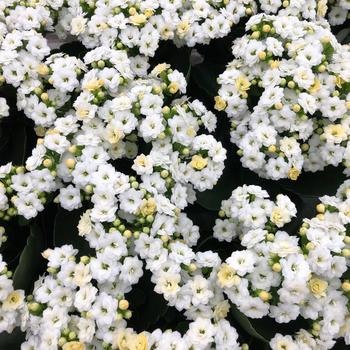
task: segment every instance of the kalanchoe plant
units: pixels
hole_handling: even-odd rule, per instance
[[[343,171],[349,176],[350,53],[344,29],[349,6],[346,1],[300,0],[296,1],[212,0],[179,1],[155,0],[23,1],[4,0],[0,5],[0,350],[262,350],[327,350],[339,345],[342,350],[350,344],[350,182],[336,175]],[[324,181],[328,172],[304,175],[324,169],[332,164],[332,181]]]
[[[348,120],[349,98],[349,73],[347,65],[350,60],[349,47],[340,45],[327,26],[300,20],[296,17],[271,16],[260,14],[251,18],[246,25],[247,34],[235,40],[232,49],[235,58],[218,78],[220,85],[219,94],[215,99],[216,109],[225,111],[231,120],[231,141],[239,147],[238,153],[244,166],[264,177],[273,179],[289,178],[295,181],[302,171],[318,171],[329,165],[337,166],[343,162],[347,167],[348,161],[348,146],[347,142],[349,134]]]

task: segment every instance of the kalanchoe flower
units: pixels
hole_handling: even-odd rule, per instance
[[[162,40],[172,40],[177,46],[186,45],[192,47],[197,44],[208,44],[212,39],[226,36],[230,31],[242,18],[250,16],[255,13],[257,5],[254,0],[241,0],[208,2],[199,0],[183,3],[179,1],[144,1],[139,3],[133,0],[121,2],[113,1],[107,3],[103,1],[88,1],[80,3],[57,1],[44,1],[39,3],[24,3],[11,0],[5,0],[3,5],[0,9],[0,30],[4,32],[32,30],[46,34],[52,32],[61,39],[70,40],[79,40],[89,49],[107,45],[112,48],[125,49],[146,56],[153,56]]]
[[[264,177],[276,180],[283,178],[297,179],[302,170],[311,171],[323,170],[326,165],[348,164],[348,143],[349,129],[348,124],[349,94],[348,87],[350,79],[348,67],[350,60],[350,53],[348,47],[339,44],[326,24],[322,25],[300,20],[292,16],[271,16],[260,14],[251,18],[246,25],[247,34],[235,40],[232,49],[235,58],[218,78],[220,84],[219,95],[215,99],[216,109],[225,111],[231,120],[231,141],[239,147],[238,153],[244,166]]]
[[[293,349],[308,345],[310,349],[329,349],[337,338],[344,336],[348,343],[349,324],[348,326],[349,312],[346,305],[349,301],[350,282],[343,275],[348,270],[350,253],[348,232],[349,218],[348,220],[349,206],[348,200],[350,184],[347,180],[339,189],[336,196],[323,196],[316,208],[318,213],[313,219],[305,219],[299,231],[300,238],[290,235],[281,229],[296,213],[295,206],[286,196],[278,195],[275,203],[268,199],[268,193],[256,186],[243,186],[234,190],[230,199],[223,202],[222,209],[219,213],[222,219],[217,220],[214,233],[218,239],[231,241],[238,236],[246,250],[234,251],[220,266],[217,273],[217,285],[223,289],[228,298],[242,313],[251,318],[261,318],[267,315],[275,319],[279,323],[287,323],[301,317],[310,321],[313,326],[308,330],[301,329],[294,335],[283,336],[277,333],[270,342],[271,349],[278,349],[282,346]]]

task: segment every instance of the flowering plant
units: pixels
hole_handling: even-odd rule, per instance
[[[0,2],[0,349],[20,350],[300,350],[344,349],[350,345],[350,175],[350,58],[348,20],[349,1],[303,0],[195,0],[191,1],[145,0],[67,0],[4,0]]]

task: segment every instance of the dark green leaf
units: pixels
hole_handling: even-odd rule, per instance
[[[0,129],[0,151],[8,144],[9,140],[9,133],[5,132],[4,132],[3,128],[1,128]],[[1,127],[1,124],[0,126]]]
[[[203,63],[196,65],[192,67],[191,77],[198,87],[204,91],[205,91],[208,96],[213,97],[217,95],[219,84],[218,86],[217,79],[218,75],[224,71],[225,67],[224,65],[217,64],[204,62]]]
[[[83,237],[79,236],[77,226],[79,222],[80,217],[83,213],[85,209],[80,209],[72,211],[65,210],[60,207],[57,212],[55,219],[54,226],[54,246],[59,247],[66,244],[71,244],[75,248],[79,250],[79,255],[93,255],[93,250],[89,246],[87,241]]]
[[[189,326],[189,322],[187,321],[182,321],[177,324],[176,330],[182,334],[183,334],[188,330]]]
[[[31,220],[27,220],[25,217],[21,216],[18,216],[18,225],[21,226],[25,226],[29,225],[30,221]]]
[[[17,327],[12,333],[8,333],[6,332],[0,333],[0,349],[5,350],[19,350],[22,342],[25,340],[24,335]]]
[[[283,187],[297,194],[313,196],[334,195],[339,187],[347,178],[343,173],[343,167],[338,167],[328,166],[325,170],[313,173],[309,172],[303,172],[297,181],[285,180],[282,184]]]
[[[216,184],[213,189],[202,192],[197,192],[197,201],[202,207],[212,211],[216,211],[220,210],[222,200],[226,199],[230,197],[231,193],[239,184],[240,179],[234,161],[233,163],[229,156],[225,163],[225,168],[223,174]]]
[[[11,138],[12,143],[11,144],[11,158],[12,162],[16,165],[23,165],[25,160],[26,154],[27,134],[25,124],[15,123],[13,127]]]
[[[144,274],[136,286],[132,290],[132,291],[125,296],[130,303],[130,309],[133,312],[132,317],[128,322],[129,326],[135,329],[139,332],[145,330],[152,330],[156,328],[164,326],[164,320],[162,318],[168,310],[168,306],[163,296],[154,292],[154,285],[151,281],[151,273],[146,270]]]
[[[189,73],[191,65],[190,62],[191,48],[185,47],[186,46],[181,47],[177,47],[170,41],[162,41],[159,46],[154,56],[149,61],[152,68],[158,64],[165,62],[170,65],[173,70],[177,70],[183,73],[187,79],[187,74]]]
[[[267,343],[268,341],[263,335],[258,332],[256,328],[252,323],[253,322],[236,308],[236,307],[232,306],[231,309],[231,313],[233,320],[237,322],[248,334],[255,338]]]
[[[15,289],[24,289],[28,292],[30,292],[32,288],[34,283],[40,274],[42,270],[42,266],[44,260],[41,255],[42,251],[45,249],[45,245],[43,235],[38,224],[34,222],[30,229],[30,234],[27,240],[27,243],[22,252],[20,256],[19,263],[14,273],[13,280]]]

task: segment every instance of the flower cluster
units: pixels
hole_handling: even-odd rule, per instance
[[[59,1],[29,2],[25,3],[12,0],[5,0],[0,10],[0,25],[0,30],[7,31],[20,30],[18,31],[33,30],[44,33],[53,31],[61,38],[72,36],[80,41],[88,48],[94,48],[102,46],[128,50],[132,53],[137,53],[147,56],[153,56],[161,40],[172,40],[178,45],[187,45],[192,47],[196,44],[207,44],[212,39],[226,36],[230,31],[232,26],[238,23],[242,17],[253,15],[256,10],[256,5],[254,0],[215,1],[211,2],[199,0],[188,2],[162,0],[158,1],[112,1],[107,3],[103,1],[85,1],[80,3]]]
[[[8,270],[7,263],[3,259],[2,253],[0,256],[0,323],[0,332],[6,332],[10,333],[17,327],[22,315],[25,308],[25,296],[24,291],[19,289],[15,289],[13,284],[12,277],[12,272]],[[7,239],[4,227],[0,225],[0,248]]]
[[[259,1],[260,7],[263,12],[267,14],[277,14],[283,16],[299,16],[305,19],[310,20],[316,20],[325,17],[328,9],[328,0],[289,0],[285,1],[277,0],[263,0]]]
[[[0,83],[3,84],[5,82],[16,87],[27,85],[24,82],[37,77],[38,73],[37,68],[44,58],[46,56],[50,53],[50,50],[46,40],[42,35],[34,30],[27,30],[23,31],[13,30],[13,31],[0,35]]]
[[[37,134],[41,136],[26,163],[26,167],[13,167],[9,164],[1,168],[3,191],[10,197],[2,203],[3,216],[13,216],[17,213],[28,219],[35,217],[49,197],[49,194],[60,188],[60,193],[57,199],[66,210],[73,210],[81,207],[83,198],[90,199],[95,205],[92,214],[97,221],[112,221],[117,204],[116,196],[138,183],[130,180],[128,176],[116,170],[110,162],[126,157],[135,160],[132,168],[145,184],[145,188],[164,195],[182,210],[195,199],[194,189],[202,191],[213,187],[222,173],[227,152],[214,137],[202,132],[206,130],[212,132],[216,125],[216,117],[198,100],[190,101],[183,94],[186,90],[186,81],[183,75],[166,64],[159,64],[147,75],[148,62],[142,59],[130,60],[124,51],[98,47],[85,55],[84,62],[74,57],[58,54],[49,57],[40,67],[40,77],[30,80],[31,86],[18,88],[18,104],[29,118],[35,121]],[[138,142],[139,138],[151,145],[149,152],[138,154]]]
[[[309,320],[312,326],[309,330],[300,330],[294,337],[277,334],[270,342],[271,349],[280,349],[282,344],[289,349],[327,349],[331,348],[338,337],[344,337],[347,343],[349,342],[349,322],[350,316],[347,306],[349,300],[350,283],[342,277],[348,267],[350,254],[349,246],[350,242],[347,231],[349,207],[348,198],[350,184],[348,180],[339,189],[336,197],[325,196],[317,206],[318,215],[312,219],[305,219],[299,232],[300,238],[290,235],[281,229],[296,213],[294,204],[284,195],[278,195],[275,202],[268,199],[268,193],[256,186],[244,186],[233,191],[231,198],[223,202],[220,215],[226,219],[218,219],[214,229],[214,236],[221,240],[231,241],[237,234],[246,250],[234,251],[221,266],[217,274],[217,283],[225,292],[230,301],[237,306],[239,310],[249,317],[258,318],[268,315],[280,323],[286,323],[295,320],[300,316]]]
[[[327,15],[330,24],[333,25],[340,25],[344,23],[349,17],[350,3],[346,0],[333,0],[328,2],[332,3],[331,4],[330,9],[328,16]]]
[[[295,181],[302,170],[311,171],[321,170],[329,164],[336,166],[343,162],[347,164],[349,150],[347,142],[349,131],[349,71],[350,53],[347,46],[341,46],[328,28],[315,23],[303,21],[291,16],[271,16],[260,14],[248,20],[246,28],[249,33],[235,41],[232,48],[235,58],[227,67],[226,71],[219,76],[218,81],[221,85],[216,101],[216,108],[226,112],[232,122],[231,141],[238,146],[243,166],[257,172],[260,176],[272,179],[290,178]]]
[[[17,326],[26,336],[20,350],[210,350],[249,350],[248,344],[240,345],[237,332],[230,322],[230,312],[238,310],[251,319],[269,317],[282,324],[303,318],[308,326],[291,335],[276,334],[270,341],[272,350],[329,350],[340,337],[350,344],[350,280],[347,273],[350,262],[350,179],[342,185],[335,196],[322,196],[315,218],[304,219],[296,237],[286,230],[297,214],[296,205],[284,194],[271,199],[266,191],[255,185],[237,187],[222,205],[211,236],[230,247],[225,257],[213,249],[202,251],[200,230],[191,214],[197,193],[213,189],[223,173],[226,151],[215,133],[217,118],[201,101],[188,97],[187,77],[166,63],[156,64],[155,54],[162,41],[171,41],[177,46],[193,47],[227,35],[245,17],[246,34],[234,41],[232,49],[234,58],[218,78],[220,88],[215,100],[215,109],[226,112],[231,122],[231,140],[237,147],[242,164],[265,178],[296,180],[302,171],[318,171],[329,165],[345,165],[345,175],[350,175],[350,48],[337,42],[329,26],[343,23],[348,15],[349,1],[303,0],[192,0],[126,0],[56,0],[5,0],[0,3],[0,88],[10,88],[6,98],[0,96],[0,122],[8,122],[15,105],[34,128],[37,142],[23,165],[8,163],[0,166],[0,220],[6,223],[18,215],[22,225],[30,224],[50,201],[67,211],[82,210],[75,240],[83,242],[80,250],[66,242],[42,251],[47,267],[28,294],[18,288],[17,271],[13,275],[0,253],[0,332],[12,333]],[[161,295],[167,305],[181,313],[188,323],[188,329],[182,333],[172,330],[136,331],[129,326],[134,306],[129,295],[147,271],[154,293]],[[62,48],[52,52],[52,37],[60,43],[78,41],[86,47],[75,57]],[[0,246],[7,240],[4,227],[0,225]],[[235,240],[240,249],[231,251]]]
[[[234,190],[230,198],[223,201],[219,215],[222,219],[217,219],[213,231],[213,236],[220,241],[224,241],[231,242],[234,238],[238,237],[244,247],[252,248],[257,244],[265,240],[273,240],[274,234],[296,216],[296,208],[293,202],[285,195],[280,194],[276,197],[276,201],[270,200],[267,192],[259,187],[252,185],[248,186],[244,185]]]
[[[198,348],[204,349],[214,342],[217,349],[240,349],[237,332],[226,319],[230,306],[224,299],[222,290],[216,286],[215,281],[221,261],[218,255],[210,251],[196,253],[190,248],[196,245],[199,235],[199,231],[189,218],[164,197],[146,191],[140,182],[138,190],[132,188],[121,194],[120,198],[121,204],[113,222],[99,222],[94,219],[92,210],[86,211],[81,217],[78,227],[79,234],[87,240],[92,252],[90,256],[81,256],[77,258],[78,251],[69,245],[47,250],[42,254],[48,261],[48,274],[36,282],[33,293],[27,301],[22,317],[21,327],[27,334],[27,341],[21,346],[25,349],[35,346],[39,349],[57,349],[57,344],[64,350],[76,348],[83,349],[101,345],[103,349],[113,349],[117,346],[121,349],[146,349],[150,348],[161,349],[168,343],[177,345],[184,349]],[[191,320],[188,331],[182,336],[177,332],[156,330],[152,333],[145,332],[138,334],[127,327],[127,321],[132,315],[126,295],[143,274],[143,261],[151,272],[155,291],[163,295],[170,305],[185,313],[187,319]]]

